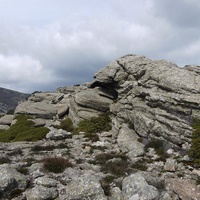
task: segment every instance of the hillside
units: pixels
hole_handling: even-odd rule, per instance
[[[66,200],[85,199],[92,200],[185,200],[200,199],[200,88],[200,79],[199,66],[189,65],[180,69],[176,64],[163,60],[152,60],[148,58],[131,54],[122,57],[114,61],[95,74],[93,81],[79,86],[63,87],[59,88],[54,92],[39,92],[34,93],[16,107],[14,115],[6,115],[0,118],[0,178],[0,198],[5,199]]]
[[[29,94],[26,94],[11,90],[3,88],[0,87],[0,113],[5,113],[10,110],[14,110],[20,101],[24,100],[25,98],[29,96]]]

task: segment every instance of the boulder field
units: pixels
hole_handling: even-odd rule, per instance
[[[191,144],[193,130],[192,125],[195,119],[200,119],[200,66],[188,65],[182,68],[173,63],[163,60],[152,60],[143,56],[131,55],[126,55],[114,61],[95,74],[92,82],[74,86],[59,87],[55,92],[35,92],[28,99],[17,106],[13,115],[5,115],[0,118],[0,129],[7,130],[16,122],[15,116],[22,114],[30,116],[36,127],[49,127],[49,132],[43,140],[32,142],[27,141],[7,143],[0,142],[0,198],[5,199],[49,200],[47,199],[66,200],[148,200],[173,200],[180,199],[185,200],[200,199],[200,170],[192,161],[188,154]],[[88,140],[83,131],[77,134],[58,128],[61,121],[66,118],[71,120],[76,129],[81,121],[100,116],[106,113],[110,118],[111,130],[97,132],[98,140]],[[48,158],[65,158],[72,164],[60,173],[50,172],[44,169],[43,161]],[[49,145],[53,148],[48,149]]]

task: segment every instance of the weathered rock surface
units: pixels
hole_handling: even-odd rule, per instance
[[[23,114],[31,115],[36,126],[46,126],[51,130],[43,140],[36,142],[0,143],[0,177],[7,177],[0,180],[0,194],[7,198],[12,195],[14,200],[23,199],[53,199],[60,200],[65,199],[118,200],[152,200],[199,199],[199,180],[200,174],[199,170],[190,165],[190,158],[186,155],[191,143],[192,129],[191,124],[194,118],[200,118],[200,67],[191,65],[179,69],[175,64],[165,61],[153,61],[143,56],[127,55],[111,63],[95,75],[93,82],[69,87],[63,87],[52,93],[35,92],[28,99],[17,106],[14,115]],[[76,127],[81,120],[97,116],[108,111],[112,121],[112,130],[96,134],[99,141],[93,141],[86,137],[82,131],[76,136],[61,129],[53,128],[59,126],[61,120],[66,117],[70,118]],[[68,160],[73,164],[63,172],[58,174],[45,170],[42,162],[48,157],[62,157]],[[5,116],[0,118],[0,129],[6,129],[14,123],[13,116]],[[156,143],[149,145],[153,141],[159,141],[162,143]],[[27,171],[24,175],[20,174]]]
[[[128,121],[138,135],[147,138],[154,137],[156,136],[179,146],[190,140],[191,134],[191,129],[190,124],[193,117],[200,117],[200,83],[200,77],[195,66],[195,70],[189,70],[185,68],[178,68],[175,64],[165,61],[153,61],[143,56],[127,55],[113,62],[96,74],[93,85],[105,85],[106,84],[116,90],[118,94],[118,101],[111,106],[111,112],[116,116],[115,120],[127,122]]]
[[[144,199],[145,200],[158,200],[159,195],[157,189],[154,187],[150,185],[145,181],[144,177],[139,174],[133,174],[130,176],[125,178],[122,183],[122,190],[125,196],[125,199],[127,200],[131,199],[136,200]]]
[[[0,165],[0,198],[4,198],[10,195],[12,191],[19,190],[24,191],[26,188],[28,184],[28,179],[23,175],[18,172],[14,169],[7,165]]]
[[[18,105],[15,111],[15,114],[23,114],[35,116],[39,118],[52,119],[57,113],[56,109],[55,109],[53,104],[49,104],[44,102],[36,102],[26,101]]]
[[[14,115],[6,115],[0,118],[0,124],[3,125],[11,125],[12,122],[14,118]]]

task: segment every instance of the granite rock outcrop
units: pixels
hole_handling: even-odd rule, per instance
[[[7,129],[15,123],[15,116],[21,114],[30,115],[36,127],[46,126],[50,130],[44,139],[36,142],[22,141],[24,142],[0,143],[0,168],[7,172],[1,174],[3,183],[0,179],[0,194],[2,198],[13,199],[57,199],[126,200],[139,200],[143,199],[160,200],[170,200],[181,199],[186,200],[194,198],[199,199],[200,191],[199,187],[200,173],[199,168],[192,164],[187,153],[190,147],[193,129],[192,124],[195,118],[200,118],[200,66],[189,65],[179,68],[176,64],[163,60],[157,61],[149,59],[143,56],[131,55],[126,55],[114,61],[95,74],[93,82],[75,86],[58,88],[55,92],[35,92],[25,101],[19,104],[15,110],[14,115],[6,115],[0,118],[0,129]],[[109,114],[111,121],[112,130],[95,133],[95,141],[87,138],[85,132],[74,133],[61,129],[60,124],[65,118],[70,118],[74,127],[78,127],[80,122],[105,113]],[[60,173],[47,172],[42,164],[47,157],[54,158],[65,158],[72,164]],[[11,178],[12,172],[16,173]]]

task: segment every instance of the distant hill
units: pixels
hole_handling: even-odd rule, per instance
[[[15,91],[3,88],[0,87],[0,113],[6,113],[11,110],[15,109],[15,108],[18,104],[19,102],[23,100],[30,95],[28,94],[22,93]]]

